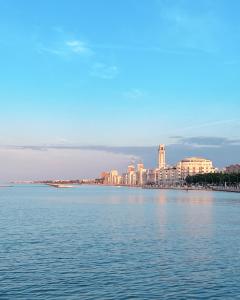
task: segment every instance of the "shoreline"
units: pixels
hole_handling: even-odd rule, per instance
[[[173,190],[192,191],[205,191],[212,192],[210,191],[217,192],[223,192],[236,193],[240,193],[240,188],[237,189],[235,188],[214,187],[210,188],[187,187],[161,186],[146,186],[134,185],[126,185],[120,184],[116,185],[106,184],[87,184],[90,185],[102,186],[117,187],[122,187],[135,188],[150,189],[169,190]]]
[[[215,187],[210,188],[196,187],[186,187],[166,186],[152,186],[142,185],[144,186],[136,185],[129,185],[119,184],[115,185],[109,184],[89,184],[89,183],[85,185],[101,186],[118,187],[137,188],[147,189],[172,190],[192,191],[197,191],[220,192],[239,193],[240,193],[240,188],[236,189],[237,188],[233,188]]]
[[[86,183],[83,183],[79,184],[73,184],[73,186],[89,185],[92,186],[100,186],[105,187],[103,186],[113,187],[117,187],[136,188],[149,189],[170,190],[179,190],[188,192],[189,191],[218,192],[239,193],[240,193],[240,186],[239,188],[223,187],[212,187],[206,188],[202,187],[180,186],[157,186],[142,185],[144,186],[138,185],[129,185],[119,184],[115,185],[111,184],[106,184]],[[40,185],[38,184],[46,185],[50,185],[51,187],[51,184],[42,183],[38,182],[35,183],[33,182],[29,183],[26,184],[30,185]],[[13,186],[13,184],[11,185],[0,185],[0,188],[14,187],[15,183]],[[20,185],[24,183],[18,183],[15,185]]]
[[[158,189],[175,190],[192,191],[206,191],[223,192],[236,193],[240,193],[240,187],[239,189],[231,188],[214,187],[210,188],[206,188],[188,187],[173,187],[167,186],[169,187],[152,186],[148,187],[149,186],[144,186],[141,188],[146,189]]]

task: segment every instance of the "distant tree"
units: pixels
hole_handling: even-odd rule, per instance
[[[185,180],[187,184],[192,185],[200,185],[204,186],[209,185],[225,185],[225,183],[228,185],[232,186],[236,186],[240,184],[240,173],[234,173],[230,174],[222,173],[209,173],[205,174],[198,174],[191,176],[187,176]]]

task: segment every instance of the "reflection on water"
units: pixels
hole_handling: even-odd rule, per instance
[[[162,205],[166,203],[167,199],[166,195],[166,191],[164,190],[160,192],[158,196],[158,202],[157,200],[158,204]]]
[[[240,195],[224,193],[164,190],[145,190],[134,188],[120,188],[83,186],[73,189],[55,189],[48,187],[17,186],[11,189],[0,189],[0,299],[151,299],[237,299],[240,293],[239,283],[240,271],[239,251],[240,247]]]
[[[169,191],[165,190],[161,190],[158,194],[157,204],[156,209],[158,215],[157,216],[159,222],[161,235],[168,233],[167,223],[177,222],[182,225],[177,230],[182,230],[183,234],[194,239],[196,239],[201,236],[205,236],[205,238],[210,238],[212,234],[213,227],[212,226],[212,213],[213,193],[207,192],[189,192],[183,191],[173,194],[172,197],[169,197]],[[175,211],[174,215],[174,219],[171,219],[173,216],[172,210],[180,211],[178,215]],[[182,211],[182,207],[184,207],[184,211]],[[198,206],[197,211],[196,206]]]

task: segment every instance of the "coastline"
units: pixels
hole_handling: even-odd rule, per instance
[[[126,185],[120,184],[116,185],[108,184],[89,184],[92,185],[103,186],[120,187],[139,188],[146,189],[173,190],[192,191],[214,191],[223,192],[236,193],[240,193],[240,188],[234,188],[216,187],[211,187],[207,188],[201,187],[192,187],[188,186],[183,187],[169,186],[156,186],[142,185],[144,186],[136,185]]]
[[[218,192],[239,193],[240,193],[240,186],[239,188],[229,187],[214,186],[210,187],[206,187],[186,186],[169,186],[149,185],[134,185],[114,184],[110,184],[90,183],[83,183],[79,184],[73,184],[72,186],[68,185],[67,187],[71,187],[85,185],[97,186],[116,187],[136,188],[149,189],[170,190],[180,190],[188,192],[189,191],[205,191],[212,192],[210,191]],[[48,186],[56,186],[53,184],[48,184],[41,182],[30,182],[26,184],[30,184],[28,185],[42,184]],[[0,185],[0,188],[14,187],[13,183],[12,185]],[[27,183],[17,183],[17,185],[25,184]],[[64,184],[61,185],[64,186]]]
[[[138,188],[146,189],[173,190],[192,191],[212,191],[216,192],[216,191],[220,192],[239,193],[240,193],[240,188],[234,188],[216,187],[211,187],[207,188],[203,187],[199,187],[183,186],[185,187],[177,186],[156,186],[142,185],[144,186],[136,185],[127,185],[119,184],[115,185],[111,184],[95,184],[89,183],[86,185],[104,186],[115,187],[119,187]]]
[[[240,188],[233,188],[215,187],[204,188],[202,187],[180,187],[162,186],[144,186],[141,188],[146,189],[160,189],[175,190],[192,191],[212,191],[225,192],[236,193],[240,193]]]

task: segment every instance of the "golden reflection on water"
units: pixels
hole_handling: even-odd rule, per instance
[[[167,200],[166,193],[165,191],[162,191],[158,196],[157,200],[158,204],[162,205],[165,204]]]
[[[183,192],[181,196],[179,193],[177,200],[180,202],[187,202],[192,205],[211,205],[213,201],[213,192],[197,191],[191,191],[187,192]]]
[[[160,234],[165,236],[167,229],[168,223],[174,223],[176,227],[175,230],[185,234],[189,236],[194,239],[200,237],[209,238],[212,236],[214,228],[213,227],[213,212],[212,205],[214,200],[213,193],[209,192],[183,192],[185,191],[174,192],[165,190],[161,190],[157,196],[157,216],[159,224]]]

